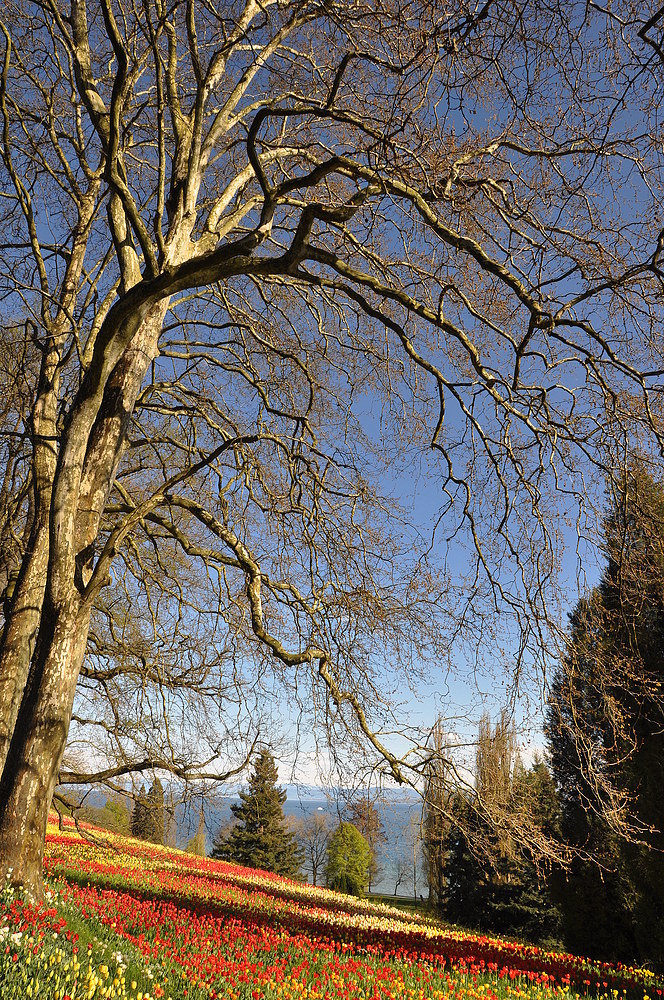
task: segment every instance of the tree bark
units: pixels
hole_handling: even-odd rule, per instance
[[[20,886],[29,897],[39,899],[43,896],[42,873],[43,850],[48,814],[66,743],[78,675],[85,650],[90,615],[89,604],[81,602],[75,591],[60,608],[53,607],[47,597],[42,615],[39,637],[0,783],[0,879],[5,878],[15,885]]]
[[[32,422],[33,437],[34,503],[34,515],[24,557],[11,602],[11,610],[0,640],[0,773],[4,767],[29,672],[38,632],[45,590],[49,557],[49,514],[56,463],[57,372],[58,352],[53,346],[42,358],[39,391]]]
[[[97,577],[92,583],[94,544],[98,534],[102,514],[124,446],[127,428],[140,385],[158,349],[157,344],[168,302],[164,299],[151,309],[109,376],[99,408],[85,428],[72,422],[64,439],[53,484],[43,499],[38,542],[25,576],[32,586],[24,613],[9,622],[11,636],[15,627],[19,635],[14,645],[5,644],[5,662],[16,667],[14,686],[0,687],[4,731],[10,734],[0,782],[0,879],[7,878],[36,900],[43,896],[42,873],[43,849],[50,806],[67,740],[77,682],[85,652],[94,597],[106,580]],[[20,626],[28,623],[32,631],[21,638]],[[81,398],[79,412],[90,402]]]

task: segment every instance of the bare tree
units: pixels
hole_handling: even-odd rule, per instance
[[[485,713],[480,720],[476,753],[475,776],[475,796],[480,810],[488,816],[494,811],[504,810],[510,804],[514,774],[519,761],[515,726],[514,721],[507,709],[503,708],[494,728],[492,727],[489,713]]]
[[[312,885],[317,886],[320,875],[325,869],[329,841],[332,831],[327,814],[315,812],[305,819],[294,820],[291,816],[290,826],[297,839],[299,845],[303,852],[304,858],[303,864],[306,873],[311,875]]]
[[[401,851],[395,858],[394,869],[395,886],[394,891],[394,896],[396,897],[400,886],[408,879],[411,872],[412,861],[411,858]]]
[[[249,0],[214,7],[189,0],[133,6],[110,0],[22,0],[4,10],[0,103],[3,242],[0,246],[0,283],[7,330],[22,331],[16,351],[23,403],[3,416],[3,453],[11,501],[1,515],[13,542],[0,645],[0,871],[38,896],[46,816],[57,781],[114,780],[157,768],[184,778],[227,775],[242,767],[261,728],[245,699],[285,688],[295,710],[324,725],[327,739],[367,749],[398,782],[427,758],[414,731],[404,765],[382,664],[401,664],[416,687],[415,664],[442,660],[456,639],[486,642],[497,614],[518,645],[514,684],[528,659],[540,664],[549,625],[561,531],[570,517],[583,531],[598,474],[604,475],[614,441],[633,433],[659,448],[659,361],[653,362],[661,295],[656,219],[660,153],[649,124],[657,74],[640,72],[652,54],[631,14],[584,4],[460,3],[451,14],[434,3]],[[393,480],[432,451],[440,500],[433,544],[391,497]],[[92,728],[98,735],[62,764],[73,713],[76,737]],[[444,558],[462,550],[464,571],[455,579]],[[195,732],[209,733],[200,755]],[[581,56],[592,45],[593,67]]]

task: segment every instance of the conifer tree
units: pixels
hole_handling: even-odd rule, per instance
[[[165,832],[164,797],[164,791],[160,779],[156,776],[147,794],[143,784],[136,799],[131,820],[131,835],[137,838],[159,844],[163,844]]]
[[[256,760],[247,791],[239,792],[240,803],[231,805],[231,810],[237,823],[228,831],[219,834],[213,847],[212,857],[234,862],[250,867],[266,870],[285,876],[296,877],[299,873],[303,855],[295,837],[286,827],[283,806],[287,793],[277,786],[278,774],[274,759],[267,750],[262,750]]]
[[[599,586],[577,604],[572,616],[568,652],[554,679],[546,727],[554,775],[561,796],[564,837],[584,854],[594,854],[602,867],[577,857],[570,878],[560,880],[567,946],[604,958],[664,964],[664,919],[660,902],[664,895],[664,810],[661,793],[661,777],[664,767],[664,486],[653,479],[640,460],[634,459],[611,499],[604,540],[606,563]]]
[[[134,803],[131,819],[131,835],[139,839],[146,839],[146,834],[147,822],[146,818],[147,814],[147,799],[145,786],[142,785]]]

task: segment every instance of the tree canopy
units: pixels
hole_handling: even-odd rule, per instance
[[[557,611],[557,574],[567,523],[589,530],[599,480],[619,464],[626,435],[659,450],[661,274],[660,14],[644,21],[627,1],[611,5],[462,2],[449,9],[429,0],[231,0],[221,3],[103,0],[16,0],[0,20],[0,290],[3,306],[0,359],[0,587],[0,872],[39,896],[43,837],[55,787],[103,781],[112,789],[155,769],[181,779],[222,780],[243,770],[264,730],[277,726],[274,692],[285,698],[301,729],[335,753],[368,754],[368,764],[398,782],[424,770],[429,754],[423,735],[398,716],[391,692],[462,648],[472,656],[506,637],[509,684],[516,690],[528,665],[541,667]],[[417,499],[434,496],[430,522],[418,523]],[[406,678],[386,679],[388,663]]]
[[[364,896],[369,883],[372,854],[371,849],[366,839],[352,823],[342,821],[330,838],[327,849],[326,884],[331,889],[357,896]]]

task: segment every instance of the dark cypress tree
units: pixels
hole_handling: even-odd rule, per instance
[[[636,945],[621,872],[618,838],[603,818],[604,803],[610,793],[609,783],[614,777],[608,752],[613,740],[605,698],[606,678],[602,671],[607,644],[600,591],[596,589],[589,598],[579,602],[570,619],[570,639],[568,657],[554,677],[545,729],[549,747],[552,772],[558,790],[561,812],[561,838],[577,850],[569,871],[553,873],[552,889],[561,909],[565,944],[570,950],[606,960],[630,961],[636,955]]]
[[[164,792],[162,784],[158,777],[155,777],[146,798],[146,830],[145,839],[157,844],[165,844],[165,825]]]
[[[606,566],[599,585],[588,598],[578,604],[572,616],[568,652],[555,677],[546,726],[554,776],[560,792],[563,816],[562,833],[571,844],[594,856],[602,868],[580,858],[575,861],[569,878],[560,880],[559,891],[564,910],[567,946],[607,959],[638,960],[664,967],[664,801],[660,792],[664,762],[664,489],[635,461],[614,494],[605,528]]]
[[[142,840],[146,839],[147,823],[147,800],[145,787],[143,784],[135,800],[131,818],[131,835]]]
[[[473,803],[461,795],[457,795],[451,806],[452,814],[458,819],[458,825],[454,824],[450,830],[446,854],[446,863],[444,877],[444,893],[440,896],[439,906],[446,919],[469,928],[487,929],[485,916],[488,893],[488,871],[471,849],[470,843],[475,843],[481,821]]]
[[[298,876],[302,860],[302,853],[293,834],[286,828],[283,807],[287,794],[277,786],[278,774],[274,759],[270,753],[264,749],[255,761],[247,792],[240,792],[240,803],[231,805],[231,810],[237,822],[229,831],[218,835],[212,850],[212,857],[276,873],[284,876],[293,877]]]
[[[164,794],[163,787],[158,777],[155,778],[147,794],[143,785],[135,801],[131,822],[131,835],[137,838],[159,844],[164,844],[165,819],[164,812]]]

